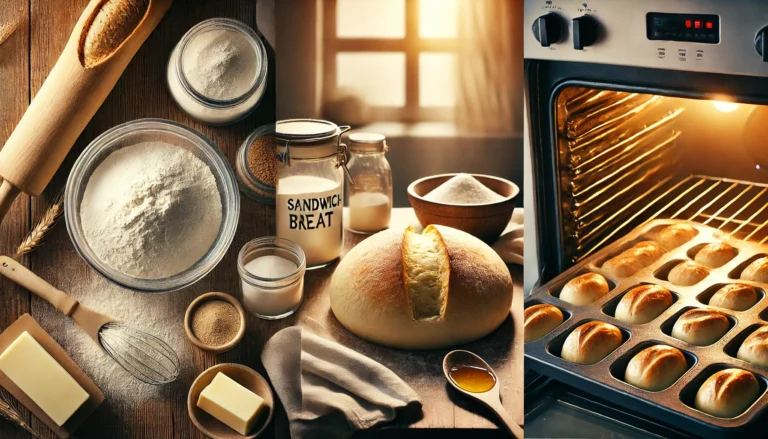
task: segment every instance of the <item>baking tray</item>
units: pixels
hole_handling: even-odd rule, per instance
[[[525,307],[541,303],[551,304],[562,310],[565,320],[560,326],[541,339],[525,344],[526,366],[571,385],[647,415],[707,437],[721,437],[741,432],[762,415],[768,403],[768,370],[736,358],[736,353],[743,340],[762,325],[768,324],[768,300],[765,295],[768,285],[738,279],[742,270],[755,259],[768,255],[768,246],[739,240],[713,228],[697,223],[678,220],[655,220],[645,224],[564,272],[546,284],[534,289],[525,303]],[[720,286],[736,282],[752,285],[758,293],[758,302],[750,309],[740,312],[716,308],[730,317],[732,327],[720,340],[710,346],[698,347],[671,337],[670,332],[678,316],[692,307],[706,307],[709,299]],[[761,396],[743,415],[728,419],[715,417],[695,409],[693,403],[698,388],[711,374],[730,366],[753,372],[760,386]],[[641,350],[655,344],[664,344],[678,348],[687,358],[689,369],[674,385],[660,392],[652,392],[634,387],[623,381],[624,372],[630,359]],[[617,278],[600,269],[605,261],[643,240],[651,240],[652,235],[667,226],[684,222],[690,224],[699,232],[692,240],[665,254],[657,261],[628,278]],[[599,362],[592,365],[578,365],[562,359],[559,355],[565,339],[573,329],[590,320],[598,320],[615,325],[622,331],[624,342],[620,347]],[[625,293],[633,287],[648,283],[662,286],[672,291],[675,301],[670,307],[650,323],[640,325],[621,322],[613,317],[616,306]],[[696,285],[685,287],[678,286],[666,280],[669,271],[680,262],[692,258],[701,246],[716,241],[726,242],[739,250],[738,255],[722,267],[710,270],[710,275]],[[575,306],[558,299],[559,292],[570,279],[588,272],[599,273],[605,277],[611,288],[608,294],[587,306]]]

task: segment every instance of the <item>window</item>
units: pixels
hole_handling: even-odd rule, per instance
[[[398,121],[405,122],[451,120],[456,101],[456,47],[458,28],[458,0],[323,0],[323,96],[325,101],[342,90],[350,90],[365,100],[371,108],[371,118],[377,121]]]

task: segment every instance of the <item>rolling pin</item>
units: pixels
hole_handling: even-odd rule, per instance
[[[0,186],[0,223],[20,192],[38,197],[48,184],[77,139],[112,89],[132,58],[166,13],[173,0],[91,0],[78,21],[59,59],[8,140],[0,152],[0,176],[3,180]]]

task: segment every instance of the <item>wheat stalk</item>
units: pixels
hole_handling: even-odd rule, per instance
[[[21,417],[21,416],[15,408],[13,402],[4,390],[0,389],[0,415],[16,425],[22,428],[31,434],[34,438],[39,438],[38,433],[31,428]]]
[[[25,254],[29,253],[41,244],[46,235],[53,227],[64,212],[63,201],[63,189],[53,198],[39,221],[17,248],[17,249],[12,259],[19,260]]]

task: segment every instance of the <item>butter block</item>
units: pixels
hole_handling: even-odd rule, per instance
[[[89,395],[65,369],[25,330],[0,356],[0,370],[15,384],[59,426],[64,425],[69,418],[89,399]]]
[[[242,435],[246,435],[250,432],[257,417],[264,406],[264,400],[259,396],[244,387],[224,374],[219,372],[208,386],[202,391],[198,400],[197,406]]]

